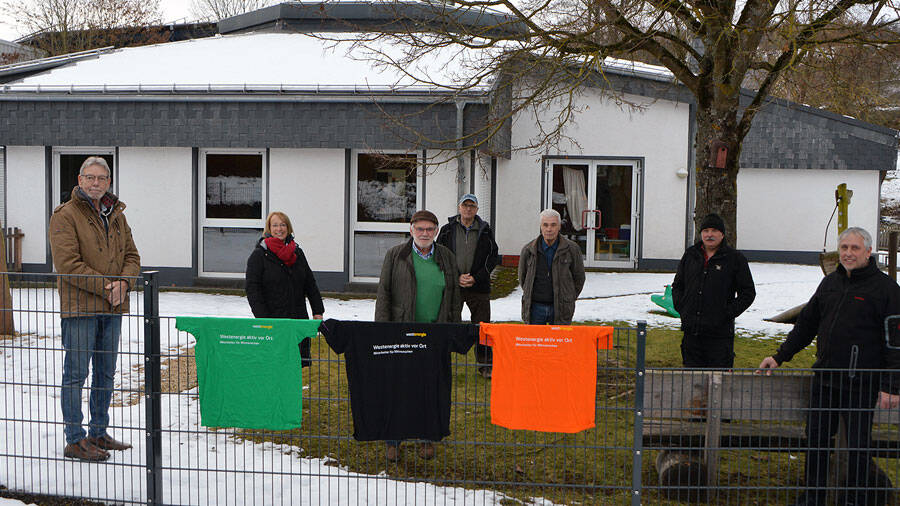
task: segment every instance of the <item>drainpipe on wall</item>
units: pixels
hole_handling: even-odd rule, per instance
[[[458,100],[456,103],[456,148],[457,170],[457,191],[456,198],[468,192],[466,163],[463,148],[464,144],[463,140],[464,134],[464,109],[466,105],[464,101]]]

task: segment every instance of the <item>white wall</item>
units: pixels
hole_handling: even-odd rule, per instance
[[[125,211],[143,266],[191,268],[192,264],[192,156],[192,148],[121,147],[119,151],[118,168],[118,195],[127,206]]]
[[[457,182],[457,162],[455,158],[433,165],[429,162],[426,167],[425,190],[425,208],[436,215],[441,225],[445,224],[448,217],[457,214],[458,189]],[[445,160],[446,156],[435,160]],[[468,169],[468,158],[465,165]]]
[[[849,225],[865,228],[874,238],[877,233],[879,201],[879,171],[760,169],[741,169],[738,175],[738,205],[737,210],[738,248],[746,250],[821,251],[827,223],[835,205],[834,193],[837,185],[844,182],[853,193],[849,208]],[[834,250],[837,245],[837,215],[828,227],[828,250]]]
[[[7,222],[2,225],[20,227],[25,235],[23,239],[23,262],[43,264],[48,260],[47,249],[47,225],[50,219],[46,212],[46,176],[44,146],[7,146]]]
[[[290,217],[298,244],[302,247],[313,271],[343,272],[344,267],[344,240],[346,233],[344,218],[346,187],[345,151],[340,149],[271,149],[269,161],[269,211],[283,211]]]
[[[625,108],[596,90],[588,90],[579,96],[579,106],[586,106],[565,129],[566,134],[577,141],[577,145],[567,142],[541,153],[519,151],[514,153],[511,160],[498,159],[497,190],[497,240],[502,254],[519,254],[521,246],[538,235],[537,216],[540,210],[541,196],[541,155],[644,157],[644,206],[641,226],[643,230],[643,258],[679,259],[684,249],[684,239],[687,180],[677,177],[676,172],[686,167],[688,162],[689,106],[685,104],[625,95],[626,100],[643,106],[639,111]],[[514,119],[512,141],[514,147],[526,145],[539,134],[534,118],[521,115]],[[556,108],[540,113],[546,128],[552,128]]]

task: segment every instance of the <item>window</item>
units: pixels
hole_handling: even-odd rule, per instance
[[[422,179],[418,155],[406,153],[356,153],[353,166],[353,183],[355,187],[352,197],[353,223],[351,255],[351,279],[355,281],[377,281],[386,250],[409,239],[409,221],[414,213],[421,207]]]
[[[71,197],[71,190],[78,185],[78,177],[81,165],[90,156],[101,156],[109,166],[113,176],[116,170],[114,156],[114,150],[109,148],[62,148],[54,150],[53,162],[55,166],[54,175],[54,198],[59,199],[54,202],[54,206],[67,202]],[[116,193],[117,183],[114,176],[110,192]]]
[[[200,275],[213,275],[225,277],[239,277],[243,275],[247,259],[264,228],[266,202],[264,160],[264,153],[260,151],[245,152],[203,152],[201,157],[200,178]]]

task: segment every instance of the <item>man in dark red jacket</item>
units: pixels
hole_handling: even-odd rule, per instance
[[[673,304],[681,316],[683,336],[681,347],[684,367],[731,369],[734,364],[734,319],[741,314],[752,304],[756,294],[753,279],[746,259],[743,254],[730,247],[725,239],[725,223],[717,214],[709,214],[701,223],[701,240],[686,250],[680,262],[672,286]]]
[[[866,488],[870,480],[870,456],[868,452],[875,401],[884,409],[900,406],[900,385],[895,374],[882,374],[875,369],[900,369],[900,358],[897,351],[887,348],[884,333],[884,322],[888,316],[900,314],[900,286],[878,269],[875,259],[871,257],[872,238],[864,229],[853,227],[844,231],[839,238],[840,264],[836,271],[825,277],[799,316],[793,329],[774,355],[763,359],[759,369],[777,368],[807,346],[817,337],[816,372],[812,385],[806,431],[809,445],[805,468],[807,490],[798,500],[797,505],[826,505],[830,441],[837,431],[839,417],[845,421],[848,452],[847,484],[850,489],[842,505],[866,504]]]

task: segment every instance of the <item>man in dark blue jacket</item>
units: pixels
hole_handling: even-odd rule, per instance
[[[490,310],[491,273],[498,262],[498,249],[490,225],[477,215],[478,207],[477,197],[472,194],[464,194],[458,201],[458,215],[450,217],[447,224],[441,228],[436,242],[450,249],[455,255],[460,274],[459,281],[461,301],[469,307],[472,323],[489,322],[491,317]],[[479,365],[478,372],[486,378],[490,378],[492,358],[490,347],[476,343],[476,359]]]
[[[805,466],[806,490],[796,505],[826,505],[830,441],[837,431],[839,417],[845,421],[848,452],[847,484],[849,491],[841,505],[866,505],[866,488],[870,481],[870,456],[867,450],[870,442],[874,406],[877,400],[880,408],[891,409],[900,405],[900,385],[895,374],[880,374],[876,369],[900,369],[900,358],[897,351],[887,348],[883,324],[888,316],[900,314],[900,285],[878,269],[875,259],[871,257],[872,237],[862,228],[850,227],[839,236],[840,264],[835,271],[824,278],[803,310],[787,338],[774,355],[763,359],[759,369],[777,368],[817,338],[816,371],[812,384],[806,431],[809,448]]]
[[[746,259],[743,254],[730,247],[725,239],[725,223],[717,214],[709,214],[701,223],[701,240],[686,250],[680,262],[672,286],[673,304],[681,316],[683,336],[681,347],[684,367],[729,369],[733,367],[734,327],[735,318],[741,314],[752,304],[756,294],[753,279]]]

